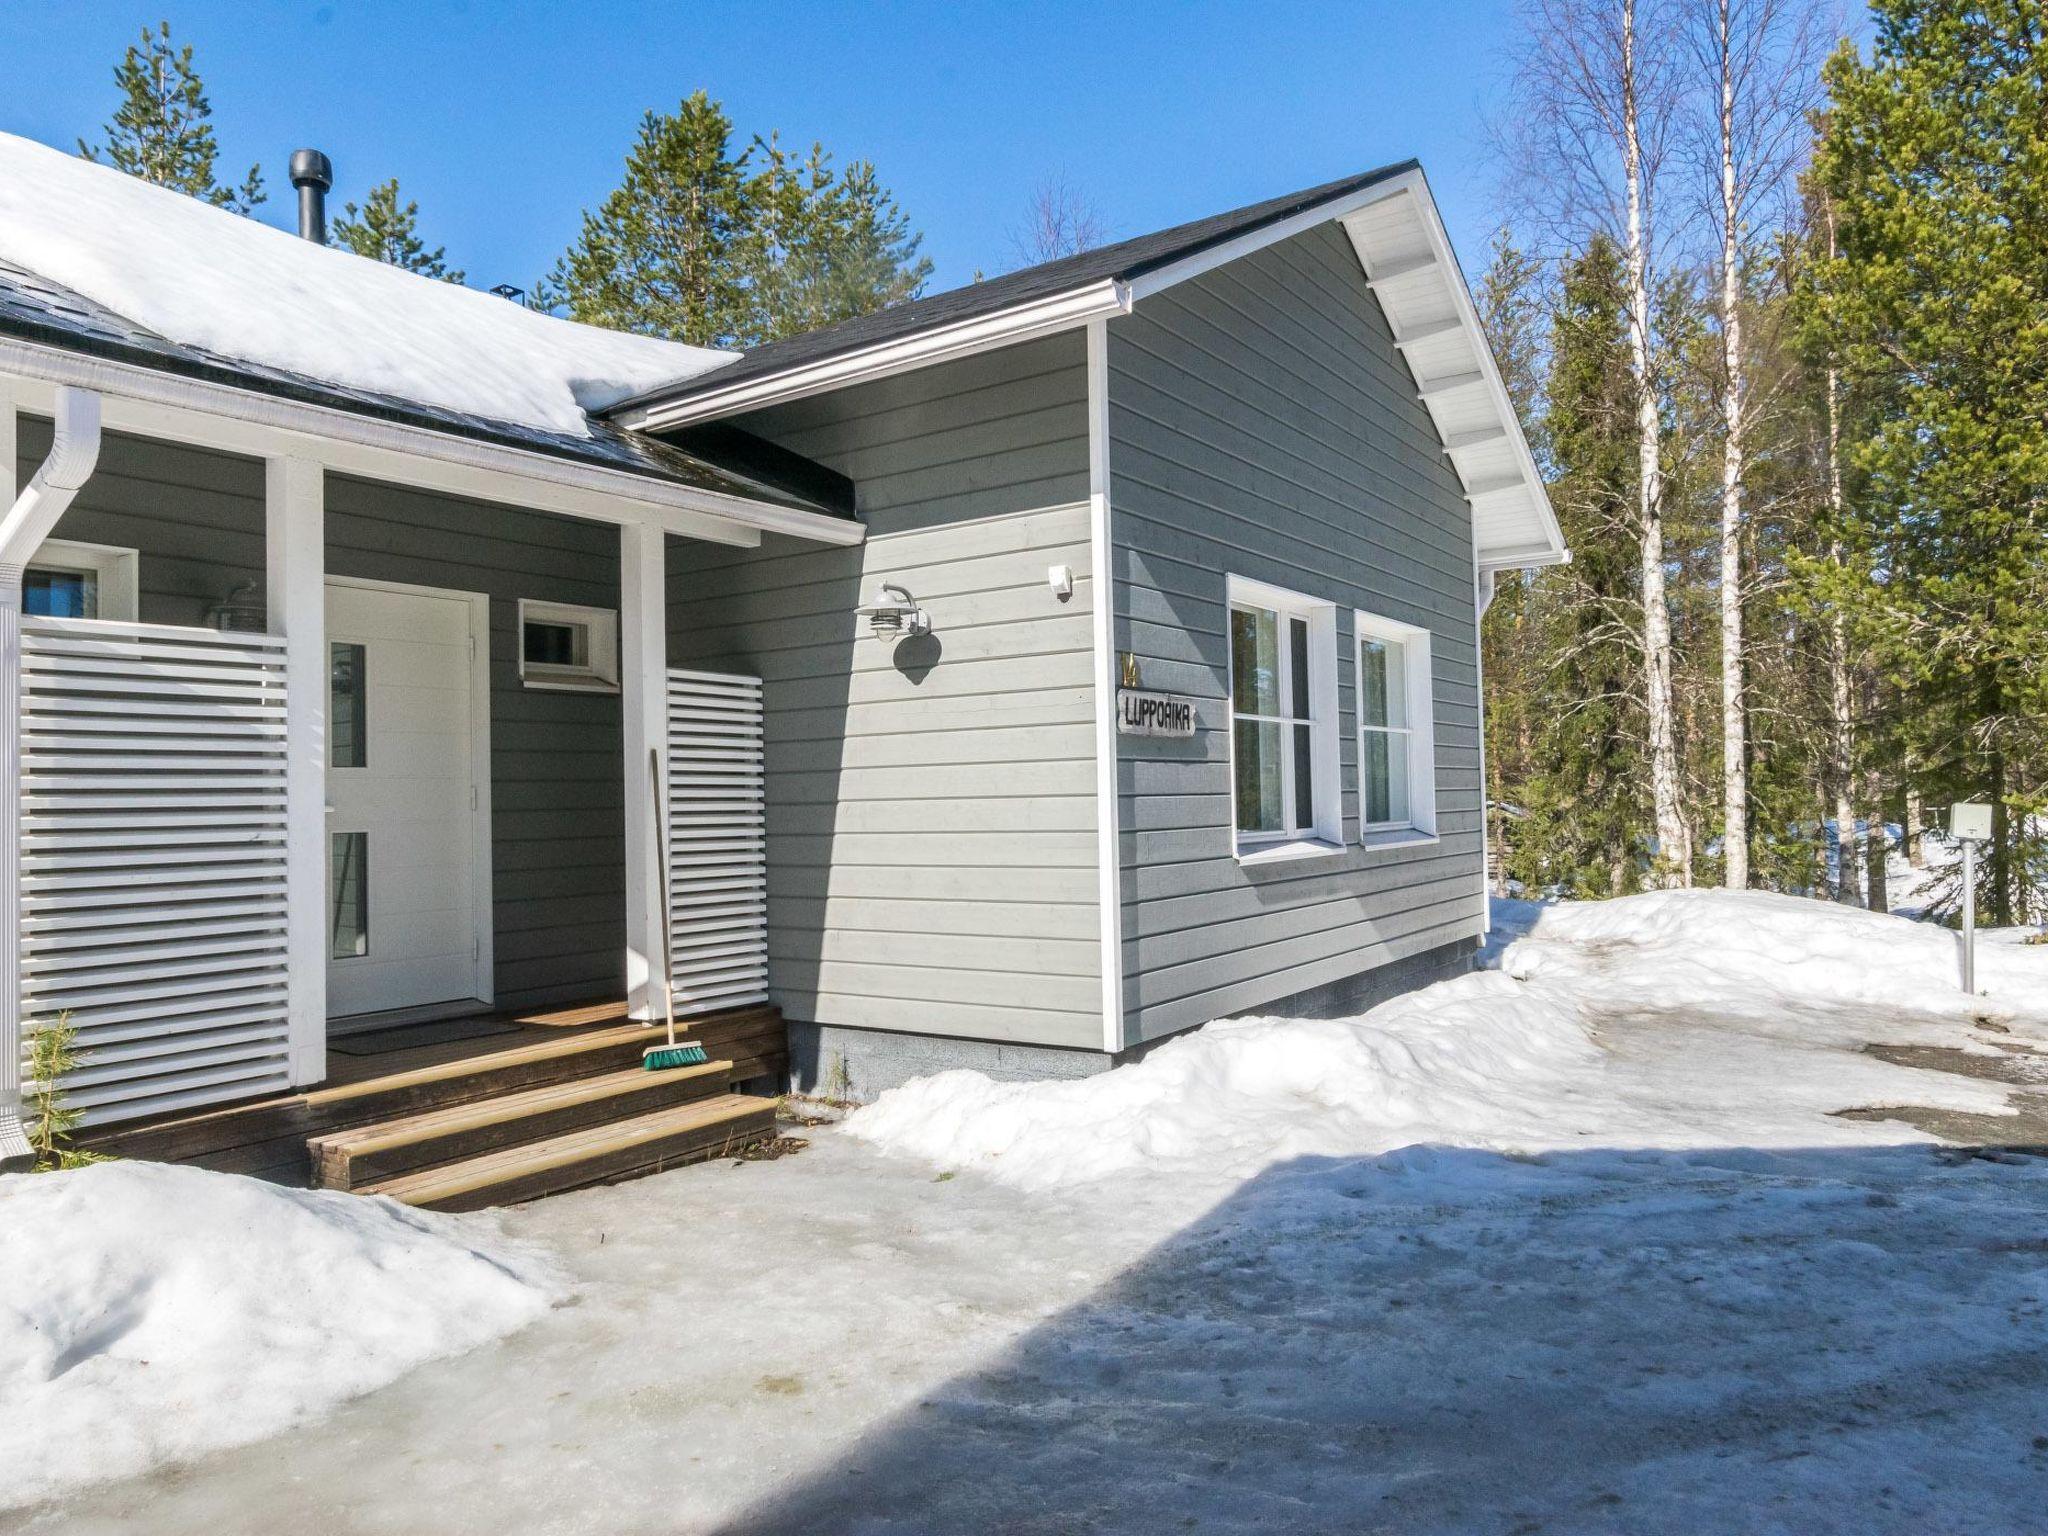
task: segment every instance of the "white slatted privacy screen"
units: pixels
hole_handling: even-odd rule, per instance
[[[673,669],[668,672],[668,803],[670,858],[670,910],[675,952],[672,980],[677,1013],[695,1013],[767,999],[763,730],[760,679]]]
[[[284,651],[282,641],[264,635],[93,621],[30,619],[23,622],[23,1033],[67,1013],[76,1029],[80,1066],[66,1081],[65,1099],[90,1125],[287,1089],[287,1034]]]

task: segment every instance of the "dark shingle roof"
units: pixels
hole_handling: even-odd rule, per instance
[[[0,334],[170,373],[623,472],[655,480],[800,510],[851,516],[851,497],[825,504],[774,486],[595,417],[588,437],[478,417],[403,398],[363,391],[172,341],[40,275],[0,261]]]
[[[941,293],[756,348],[738,361],[678,385],[648,391],[613,408],[614,412],[632,405],[683,400],[864,348],[911,337],[921,332],[998,313],[1107,280],[1128,281],[1321,205],[1418,168],[1413,159]]]

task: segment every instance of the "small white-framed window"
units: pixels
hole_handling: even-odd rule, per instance
[[[619,682],[618,619],[616,611],[523,598],[519,604],[519,671],[527,687],[579,691],[617,691]]]
[[[1337,754],[1334,605],[1233,575],[1228,581],[1232,790],[1237,854],[1244,859],[1291,856],[1341,848],[1342,837]]]
[[[1358,611],[1355,615],[1360,840],[1368,845],[1436,835],[1435,784],[1430,638],[1428,630]]]
[[[23,580],[23,613],[33,616],[134,622],[137,618],[139,555],[135,549],[47,538],[30,558]]]

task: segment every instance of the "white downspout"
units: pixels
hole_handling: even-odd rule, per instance
[[[47,458],[0,522],[0,1165],[32,1154],[21,1116],[22,1019],[21,1014],[22,583],[27,563],[97,466],[101,437],[101,396],[91,391],[61,386],[55,392],[53,441]]]

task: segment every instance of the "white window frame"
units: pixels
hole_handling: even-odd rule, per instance
[[[28,571],[93,575],[96,586],[96,612],[90,617],[102,621],[135,623],[138,619],[139,555],[137,549],[53,538],[44,540],[27,562]]]
[[[619,621],[617,610],[522,598],[518,604],[518,627],[515,640],[519,674],[524,685],[533,689],[590,692],[619,692],[620,680]],[[587,663],[579,665],[530,663],[526,660],[524,638],[528,622],[578,625],[585,628]]]
[[[1338,716],[1336,604],[1248,578],[1229,575],[1225,627],[1230,809],[1235,854],[1242,865],[1342,853],[1343,842]],[[1292,648],[1287,635],[1287,619],[1304,618],[1308,625],[1308,679],[1312,820],[1303,826],[1292,823],[1277,831],[1242,831],[1237,825],[1235,666],[1229,635],[1229,611],[1265,609],[1280,620],[1280,674],[1276,684],[1282,701],[1292,699]],[[1245,716],[1282,725],[1281,783],[1291,819],[1294,800],[1294,726],[1301,723],[1295,716]]]
[[[1354,610],[1353,681],[1359,839],[1365,847],[1390,847],[1437,840],[1436,812],[1433,672],[1429,629]],[[1405,737],[1409,807],[1405,819],[1380,823],[1367,822],[1366,737],[1374,729]],[[1368,640],[1403,647],[1404,706],[1408,723],[1405,727],[1372,727],[1365,720],[1363,649]]]

